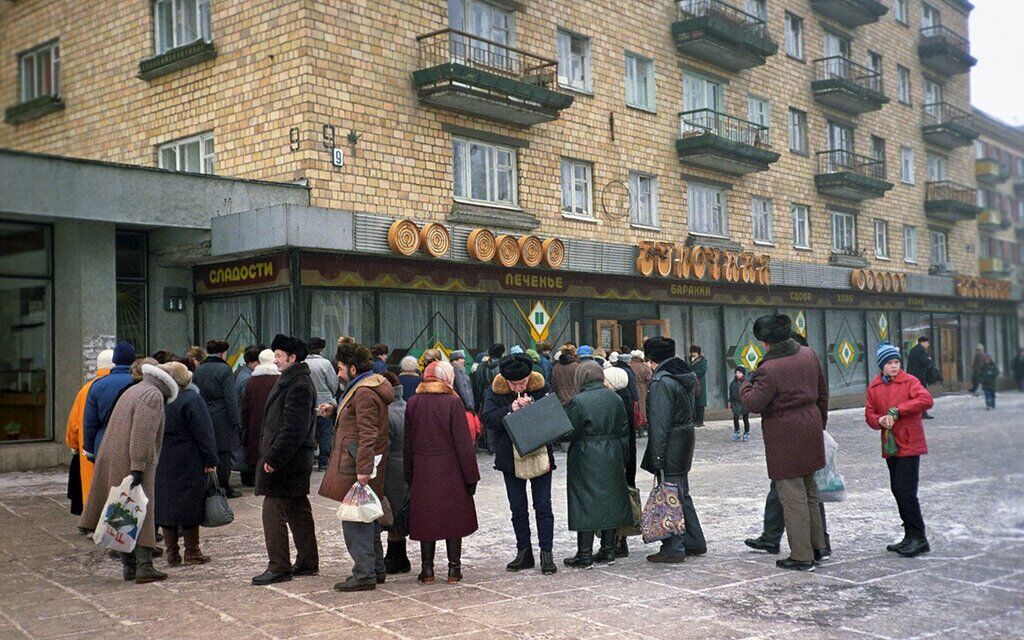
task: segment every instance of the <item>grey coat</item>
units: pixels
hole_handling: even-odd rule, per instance
[[[318,354],[311,354],[305,359],[305,363],[309,366],[311,379],[316,390],[317,404],[327,403],[336,404],[336,398],[339,388],[337,375],[330,361]]]
[[[213,425],[218,453],[231,452],[238,445],[241,425],[241,413],[237,382],[231,367],[223,359],[210,355],[195,371],[193,381],[207,405]]]
[[[475,398],[473,390],[473,386],[468,374],[466,372],[464,366],[454,366],[453,368],[455,373],[454,388],[467,410],[474,410],[475,406]]]

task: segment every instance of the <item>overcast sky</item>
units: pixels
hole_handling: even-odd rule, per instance
[[[971,71],[971,96],[973,105],[994,116],[1014,125],[1024,125],[1024,0],[972,0],[975,8],[970,15],[970,42],[972,54],[978,59],[978,63]]]

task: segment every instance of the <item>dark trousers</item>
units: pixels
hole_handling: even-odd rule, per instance
[[[308,496],[286,498],[265,496],[262,511],[262,520],[268,557],[268,570],[277,573],[284,573],[292,571],[293,565],[290,560],[289,535],[289,527],[296,547],[296,559],[293,567],[300,569],[318,569],[319,561],[314,521]]]
[[[706,406],[696,406],[694,414],[694,425],[704,425],[705,412]]]
[[[383,546],[380,538],[381,530],[380,524],[376,522],[367,523],[343,521],[342,526],[343,537],[347,549],[354,562],[352,574],[355,579],[364,582],[376,581],[376,575],[386,573],[384,558]]]
[[[993,388],[983,388],[983,391],[986,404],[986,407],[992,408],[996,408],[996,390]]]
[[[233,453],[230,451],[222,451],[218,453],[219,463],[216,470],[218,482],[221,488],[227,491],[229,490],[231,473],[233,468]]]
[[[551,552],[553,547],[554,519],[551,498],[552,471],[531,480],[518,479],[513,472],[504,472],[504,478],[507,496],[512,514],[512,521],[518,550],[531,549],[532,545],[529,512],[529,506],[526,488],[527,482],[529,482],[532,497],[540,549],[544,552]]]
[[[685,531],[683,535],[674,535],[662,542],[661,552],[667,555],[685,555],[687,550],[696,551],[702,551],[706,549],[706,542],[688,487],[688,476],[684,474],[665,474],[664,481],[670,483],[675,483],[679,488],[685,525]]]
[[[328,463],[332,448],[334,436],[334,423],[333,418],[318,416],[316,418],[315,432],[318,445],[317,464],[320,469],[324,468]]]
[[[782,505],[779,499],[776,481],[771,481],[769,491],[765,501],[764,520],[764,527],[761,535],[762,539],[773,544],[778,545],[785,530],[785,525]],[[827,529],[827,523],[825,515],[824,503],[819,501],[819,507],[823,533],[825,539],[826,549],[831,549],[830,538]]]
[[[925,538],[925,525],[917,496],[919,479],[920,456],[910,456],[908,457],[892,457],[886,459],[889,471],[891,490],[895,498],[907,537],[914,538]]]
[[[742,419],[744,426],[744,433],[749,433],[750,430],[749,415],[750,414],[746,413],[741,415],[733,414],[734,431],[738,433],[739,429],[740,417]]]

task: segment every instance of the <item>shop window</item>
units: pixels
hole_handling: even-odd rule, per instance
[[[534,329],[535,312],[540,311],[548,322],[544,332],[538,332],[537,335],[556,347],[568,341],[575,341],[576,337],[573,333],[574,325],[581,320],[577,303],[565,300],[520,298],[494,298],[494,341],[503,343],[508,348],[517,344],[525,349],[535,344]]]
[[[341,336],[349,336],[364,344],[372,344],[375,340],[373,293],[363,292],[313,289],[303,291],[304,305],[309,311],[309,336],[322,336],[330,346]]]
[[[455,349],[457,344],[456,335],[459,318],[455,296],[431,294],[384,292],[380,294],[380,340],[391,348],[390,361],[395,363],[407,353],[417,356],[424,350],[438,345],[447,350]]]
[[[201,301],[199,309],[201,334],[196,338],[201,342],[214,338],[226,339],[231,347],[230,354],[239,353],[248,345],[269,344],[277,333],[291,334],[290,310],[291,306],[291,295],[287,289],[283,289],[221,298],[208,298]]]
[[[869,360],[864,340],[865,322],[863,312],[851,310],[826,310],[825,316],[827,339],[827,348],[828,374],[830,394],[841,395],[864,393],[866,389],[867,364]]]
[[[131,342],[138,353],[148,353],[147,300],[147,235],[143,232],[117,231],[115,238],[116,301],[116,340]]]
[[[727,353],[729,349],[722,339],[722,307],[712,306],[693,306],[692,311],[693,335],[692,343],[700,346],[709,363],[706,379],[708,407],[715,408],[724,408],[727,403],[727,383],[736,365],[730,365]],[[677,344],[677,355],[687,357],[689,345]]]

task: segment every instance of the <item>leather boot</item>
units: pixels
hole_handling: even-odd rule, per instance
[[[911,538],[905,533],[903,538],[900,542],[894,543],[887,545],[886,550],[890,552],[897,552],[904,547],[910,542]]]
[[[210,562],[211,558],[203,554],[200,549],[199,542],[199,527],[194,527],[183,531],[184,544],[185,548],[184,557],[184,565],[200,565]]]
[[[529,569],[535,567],[535,561],[532,552],[532,548],[518,550],[517,553],[516,558],[511,562],[507,564],[506,569],[510,572],[517,572],[525,569]]]
[[[446,547],[448,562],[448,576],[447,581],[450,585],[462,581],[461,562],[461,558],[462,538],[454,538],[446,540]]]
[[[404,538],[400,540],[388,540],[387,547],[387,552],[384,559],[387,574],[399,574],[411,572],[411,564],[407,554],[407,542]]]
[[[131,553],[120,553],[121,557],[123,569],[123,580],[129,582],[134,581],[136,576],[136,565],[135,556]]]
[[[566,567],[584,569],[589,569],[593,567],[593,544],[595,536],[595,532],[577,532],[577,555],[562,560]]]
[[[434,561],[436,549],[436,542],[432,541],[428,542],[421,542],[421,571],[416,579],[423,584],[432,584],[435,582],[434,569]]]
[[[135,580],[135,584],[141,584],[164,580],[168,575],[158,571],[153,567],[153,556],[152,549],[140,546],[136,546],[134,553],[136,563]]]
[[[594,563],[608,565],[614,564],[616,559],[615,530],[611,529],[602,531],[600,535],[600,549],[598,553],[594,555],[593,559]]]
[[[177,527],[161,527],[166,550],[166,561],[169,566],[177,566],[182,564],[182,558],[179,545],[179,531]]]
[[[897,552],[901,557],[913,557],[930,551],[930,546],[926,538],[922,536],[913,538],[907,542],[907,544],[900,548]]]
[[[615,554],[616,558],[627,558],[629,555],[628,540],[626,536],[619,537],[617,542]]]
[[[541,570],[543,575],[551,575],[557,573],[557,567],[555,563],[552,551],[540,551]]]

